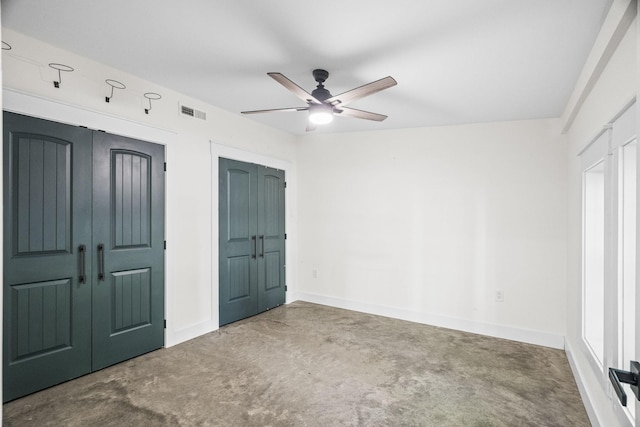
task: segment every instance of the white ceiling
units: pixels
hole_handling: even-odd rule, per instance
[[[325,85],[334,95],[391,74],[399,84],[349,105],[390,116],[384,123],[341,117],[316,132],[344,132],[553,117],[560,116],[612,0],[323,0],[184,0],[1,0],[3,26],[101,62],[238,114],[245,110],[301,106],[305,104],[265,74],[274,71],[280,72],[310,92],[316,86],[310,71],[322,67],[331,73]],[[307,113],[303,112],[257,114],[246,117],[297,134],[304,133]]]

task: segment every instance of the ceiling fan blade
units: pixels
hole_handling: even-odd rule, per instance
[[[380,91],[388,88],[397,85],[396,80],[389,76],[384,78],[364,85],[327,99],[325,102],[337,106],[345,105],[356,100]]]
[[[306,111],[310,108],[306,107],[293,107],[291,108],[284,108],[272,109],[258,110],[246,111],[242,111],[241,114],[255,114],[259,113],[278,112],[283,112],[302,111]]]
[[[311,103],[320,104],[322,103],[312,95],[282,74],[275,72],[269,72],[267,74],[286,88],[299,98],[306,102]]]
[[[387,117],[386,115],[365,111],[347,107],[340,106],[339,108],[335,108],[335,113],[341,116],[345,116],[364,119],[376,121],[384,121]]]

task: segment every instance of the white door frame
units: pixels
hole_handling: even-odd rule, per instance
[[[584,327],[588,313],[584,312],[585,237],[586,233],[584,204],[585,186],[583,177],[583,200],[582,265],[583,277],[581,309],[582,327],[581,347],[601,387],[607,394],[613,406],[613,410],[620,424],[626,426],[631,424],[610,383],[608,374],[611,367],[629,371],[629,366],[618,366],[621,356],[619,352],[620,344],[623,337],[619,335],[619,319],[621,308],[619,290],[619,274],[620,262],[619,241],[620,225],[619,221],[620,197],[620,167],[619,163],[622,147],[637,138],[637,109],[634,98],[606,125],[602,133],[578,153],[582,158],[582,174],[598,161],[602,160],[605,166],[604,235],[604,313],[603,317],[604,327],[604,351],[602,365],[597,362],[584,337]],[[640,360],[640,251],[638,247],[640,240],[640,173],[636,174],[636,210],[634,219],[636,224],[635,279],[635,360]],[[628,402],[636,400],[636,396],[630,391],[628,386],[624,386]],[[640,427],[640,404],[636,405],[635,426]],[[640,166],[640,149],[636,154],[636,167]]]

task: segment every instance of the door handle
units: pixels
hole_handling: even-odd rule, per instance
[[[255,235],[254,234],[251,238],[253,243],[253,250],[251,258],[254,259],[256,259],[257,249],[257,240]]]
[[[79,262],[79,283],[82,284],[86,283],[86,269],[85,271],[86,264],[85,266],[86,260],[86,246],[82,244],[78,246]]]
[[[263,235],[260,236],[261,244],[261,252],[260,257],[263,258],[264,258],[264,252],[265,246],[264,248],[265,236]]]
[[[98,255],[98,280],[100,281],[104,281],[105,277],[104,258],[104,244],[100,243],[97,247]]]
[[[609,368],[609,378],[618,397],[623,407],[627,405],[627,396],[622,386],[622,383],[630,384],[633,392],[638,400],[640,400],[639,386],[640,384],[640,378],[639,374],[640,370],[640,363],[636,361],[630,361],[630,371],[626,371],[612,368]]]

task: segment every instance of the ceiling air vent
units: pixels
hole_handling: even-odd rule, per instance
[[[206,112],[199,110],[183,105],[180,106],[181,112],[181,114],[197,118],[202,120],[206,120]]]

